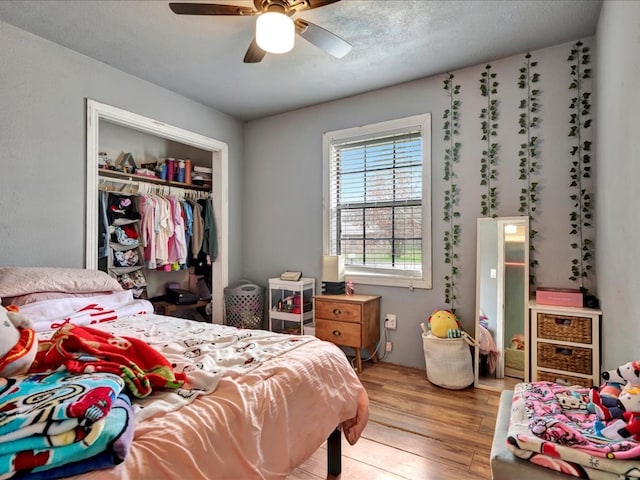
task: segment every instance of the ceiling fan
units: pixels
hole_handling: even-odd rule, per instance
[[[290,50],[293,46],[295,33],[311,43],[337,58],[341,58],[351,50],[352,46],[340,37],[319,26],[300,18],[294,20],[290,19],[294,14],[338,2],[340,0],[253,0],[254,7],[233,5],[198,3],[169,3],[170,9],[175,13],[181,15],[219,15],[242,16],[258,16],[256,24],[256,33],[244,57],[244,63],[256,63],[261,61],[267,52],[276,53],[283,53]],[[284,45],[271,45],[278,40],[284,40]],[[267,25],[271,19],[275,22],[274,26]]]

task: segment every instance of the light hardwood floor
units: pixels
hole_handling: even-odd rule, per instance
[[[370,420],[359,441],[353,446],[342,440],[342,473],[338,479],[346,480],[490,480],[489,456],[499,401],[499,392],[470,388],[458,391],[436,387],[427,380],[425,371],[386,363],[366,364],[360,378],[368,393],[370,401]],[[306,462],[294,471],[287,480],[303,480],[336,479],[327,476],[326,451],[324,445]]]

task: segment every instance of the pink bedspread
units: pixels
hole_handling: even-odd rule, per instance
[[[72,478],[85,480],[202,479],[248,480],[257,479],[282,479],[318,449],[337,425],[346,422],[351,442],[357,440],[368,419],[368,398],[358,378],[342,352],[332,344],[314,339],[278,356],[267,360],[247,373],[222,377],[213,393],[196,398],[192,403],[170,413],[155,415],[139,423],[136,428],[134,441],[126,461],[113,469],[92,472]]]

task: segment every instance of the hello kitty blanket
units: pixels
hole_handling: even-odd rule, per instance
[[[613,441],[598,435],[594,426],[597,417],[587,409],[589,388],[568,387],[548,382],[534,382],[515,385],[511,414],[511,418],[507,438],[507,447],[516,456],[535,464],[576,477],[599,480],[620,479],[640,479],[640,443],[633,440]]]

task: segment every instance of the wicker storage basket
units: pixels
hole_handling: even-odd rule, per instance
[[[582,317],[557,315],[538,313],[537,320],[537,328],[538,338],[571,342],[575,343],[592,344],[591,319]]]
[[[450,339],[435,337],[430,331],[422,334],[426,368],[426,375],[429,381],[441,387],[451,389],[463,389],[471,385],[474,380],[471,352],[469,346],[474,343],[466,334],[461,338]]]
[[[560,345],[544,343],[539,343],[537,347],[538,363],[538,367],[567,371],[584,374],[591,374],[592,368],[592,350],[587,348]]]
[[[588,378],[576,377],[569,375],[552,373],[548,372],[536,371],[535,381],[544,381],[567,385],[569,386],[573,385],[577,385],[585,387],[589,387],[593,386],[592,378],[590,377]]]

